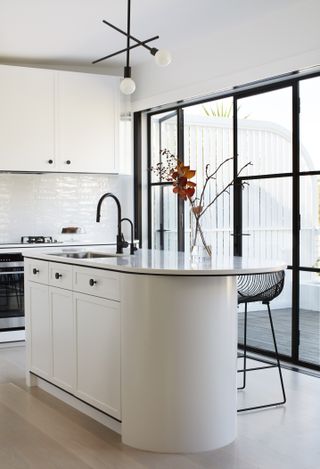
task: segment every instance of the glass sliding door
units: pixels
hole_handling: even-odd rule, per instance
[[[149,229],[151,245],[152,249],[162,249],[177,250],[177,197],[172,193],[172,186],[159,175],[151,171],[149,175],[150,179],[149,196],[149,211],[151,218],[149,221]],[[158,164],[163,162],[163,158],[160,151],[166,149],[176,155],[178,146],[177,133],[177,112],[164,113],[158,114],[151,117],[150,130],[151,137],[149,143],[151,151],[150,154],[150,167],[154,167]]]
[[[197,192],[204,186],[206,166],[214,169],[226,159],[231,158],[207,192],[205,204],[230,181],[236,179],[230,194],[222,197],[205,215],[202,221],[206,239],[213,249],[213,253],[221,256],[238,255],[282,260],[288,265],[283,293],[271,304],[280,353],[293,363],[320,370],[320,109],[320,73],[307,76],[292,76],[287,80],[236,91],[231,95],[193,104],[179,104],[174,111],[166,112],[154,111],[149,116],[149,168],[161,161],[160,149],[167,149],[196,171]],[[158,249],[188,250],[190,246],[190,206],[173,195],[171,184],[161,179],[161,176],[150,173],[148,186],[149,200],[149,246]],[[250,319],[247,344],[255,351],[271,355],[273,348],[265,307],[254,302],[249,309]],[[243,341],[243,310],[239,307],[239,342]],[[250,161],[249,166],[241,170]]]
[[[193,181],[197,184],[195,197],[199,197],[205,181],[207,166],[212,172],[225,160],[233,157],[233,98],[224,98],[202,104],[184,108],[184,162],[197,171]],[[233,254],[233,240],[231,236],[233,228],[233,214],[232,189],[229,194],[222,195],[203,217],[202,226],[207,243],[212,247],[213,252],[222,256]],[[205,207],[214,197],[219,192],[233,179],[233,163],[231,159],[219,172],[219,177],[209,183],[204,200]],[[186,250],[190,245],[190,206],[185,203],[185,240]]]
[[[238,172],[249,160],[252,164],[240,175],[240,181],[245,184],[241,194],[241,209],[242,241],[242,256],[249,257],[271,259],[281,259],[291,266],[292,262],[292,122],[292,87],[287,87],[282,89],[271,91],[242,98],[237,100],[237,134]],[[291,357],[292,315],[292,291],[291,272],[287,270],[284,291],[272,304],[274,323],[280,353]],[[251,303],[248,308],[249,313],[248,330],[248,345],[260,350],[273,351],[273,344],[266,307],[258,303]],[[239,321],[239,341],[243,340],[243,308],[240,308]]]
[[[171,186],[165,185],[154,185],[151,190],[151,206],[153,215],[152,218],[152,243],[153,249],[168,250],[177,250],[177,219],[176,215],[177,211],[177,197],[173,195]]]
[[[300,86],[300,206],[300,260],[299,277],[300,281],[299,298],[299,329],[300,333],[299,350],[299,361],[320,365],[320,144],[319,140],[320,118],[320,76],[301,81]]]

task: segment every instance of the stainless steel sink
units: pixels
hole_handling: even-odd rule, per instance
[[[110,258],[117,257],[120,255],[118,254],[92,252],[89,251],[85,252],[67,252],[51,253],[48,255],[54,256],[70,258],[79,259],[84,259],[105,258]]]

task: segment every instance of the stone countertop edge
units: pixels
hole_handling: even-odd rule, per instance
[[[274,272],[287,269],[287,263],[277,260],[257,259],[253,259],[241,257],[214,257],[204,262],[199,262],[191,258],[189,253],[184,253],[172,251],[163,251],[142,249],[137,251],[133,256],[126,253],[114,257],[87,259],[71,258],[54,256],[54,252],[47,253],[40,249],[33,249],[32,251],[23,253],[25,258],[37,259],[46,261],[114,271],[132,274],[179,276],[227,276],[244,275]],[[115,249],[103,248],[100,244],[86,249],[65,248],[57,250],[56,253],[67,252],[75,252],[79,251],[83,252],[90,251],[97,253],[115,254]]]

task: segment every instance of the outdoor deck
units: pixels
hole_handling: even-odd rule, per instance
[[[300,359],[310,363],[320,365],[320,311],[300,310]],[[248,345],[267,350],[273,350],[272,336],[271,334],[267,311],[249,311],[248,316],[248,330],[247,341]],[[286,355],[291,355],[291,309],[273,309],[272,313],[279,352]],[[239,312],[239,342],[243,343],[244,312]]]

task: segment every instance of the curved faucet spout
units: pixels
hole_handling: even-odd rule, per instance
[[[117,236],[117,253],[119,254],[123,253],[124,241],[123,243],[124,239],[123,236],[121,232],[121,205],[119,200],[114,194],[110,193],[104,193],[106,194],[102,195],[98,202],[96,216],[96,222],[100,222],[101,216],[101,207],[103,200],[110,197],[111,198],[116,202],[117,206],[117,219],[118,217],[117,226],[118,231]]]

